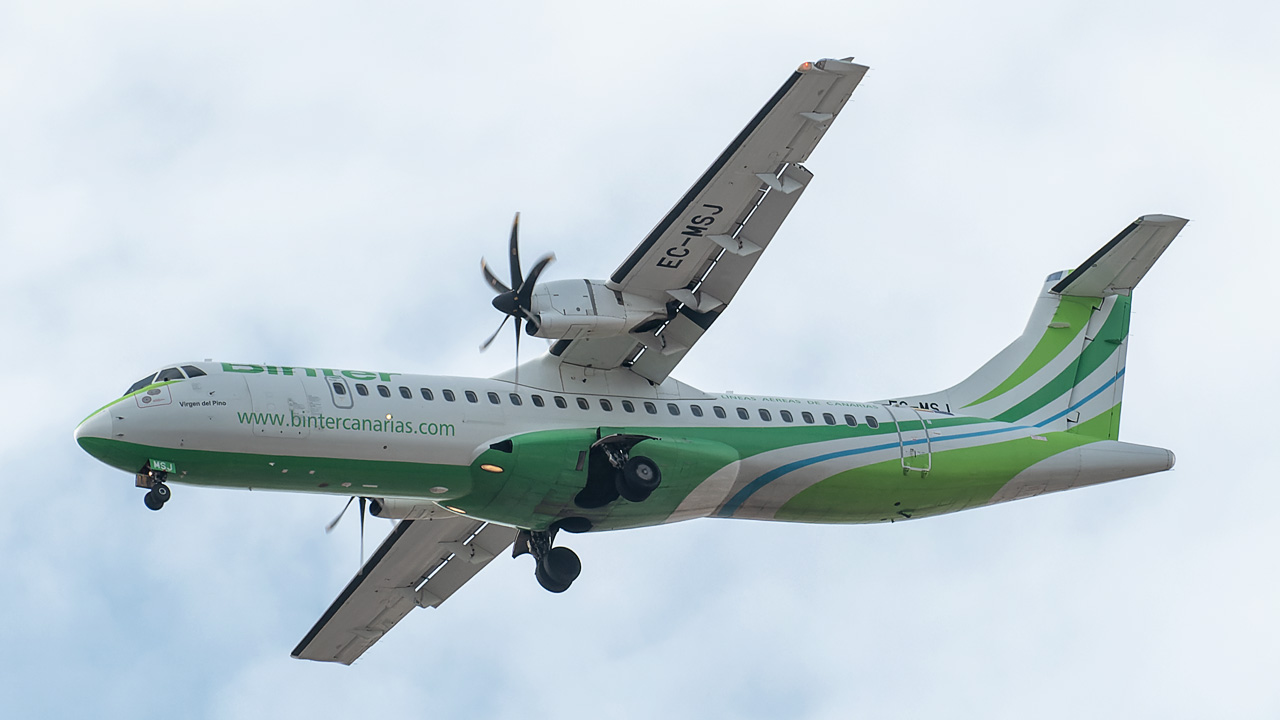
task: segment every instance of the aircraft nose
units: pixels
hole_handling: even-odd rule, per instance
[[[110,413],[104,409],[84,420],[75,430],[74,436],[78,444],[87,451],[89,450],[86,444],[86,440],[97,439],[110,439],[112,435],[112,421]]]

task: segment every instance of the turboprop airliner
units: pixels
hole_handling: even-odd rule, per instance
[[[518,217],[509,237],[509,271],[505,281],[482,262],[482,275],[496,294],[491,304],[513,322],[517,346],[522,333],[552,341],[548,352],[492,379],[423,375],[368,369],[227,362],[179,362],[149,373],[81,423],[74,433],[80,447],[102,462],[134,475],[148,509],[163,509],[175,484],[321,493],[359,498],[361,513],[399,521],[292,653],[297,658],[351,664],[415,607],[437,607],[499,555],[532,556],[536,581],[552,593],[566,591],[582,571],[578,556],[557,541],[565,533],[603,532],[706,517],[814,523],[882,523],[916,519],[1167,470],[1175,463],[1171,451],[1118,441],[1133,289],[1187,222],[1165,214],[1141,216],[1075,268],[1047,275],[1023,334],[961,383],[939,392],[865,402],[706,392],[672,378],[672,371],[725,311],[813,177],[804,164],[868,70],[848,57],[802,64],[608,278],[538,281],[552,258],[543,256],[525,274],[519,256]]]

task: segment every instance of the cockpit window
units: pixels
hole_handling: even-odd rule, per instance
[[[136,382],[126,391],[125,395],[128,395],[141,389],[152,383],[155,377],[154,373]]]
[[[172,368],[166,368],[158,373],[155,382],[161,382],[186,379],[178,368],[174,367]]]
[[[206,373],[198,367],[190,365],[185,365],[181,367],[185,372],[188,378],[193,378],[206,375]]]

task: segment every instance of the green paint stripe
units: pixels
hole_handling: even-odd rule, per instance
[[[81,421],[81,424],[98,413],[123,401],[144,393],[154,388],[161,387],[179,382],[179,380],[172,380],[146,386],[134,392],[112,401],[92,412]]]
[[[1121,411],[1121,403],[1117,403],[1115,406],[1084,422],[1078,423],[1068,428],[1067,432],[1100,439],[1117,440],[1120,415]]]
[[[1022,438],[974,447],[932,452],[933,470],[926,476],[916,472],[903,474],[900,458],[839,472],[799,492],[778,510],[773,519],[798,522],[859,523],[927,517],[985,504],[1013,477],[1042,460],[1072,448],[1093,443],[1097,439],[1063,433],[1047,433],[1044,440]]]
[[[981,398],[964,407],[971,407],[1002,395],[1025,381],[1043,368],[1067,349],[1087,326],[1090,315],[1098,307],[1099,299],[1064,296],[1060,299],[1051,323],[1067,323],[1070,328],[1059,328],[1047,327],[1038,343],[1021,365],[1003,382]]]
[[[993,419],[1003,422],[1015,422],[1032,414],[1067,392],[1080,381],[1086,378],[1116,352],[1127,333],[1130,299],[1124,296],[1118,296],[1105,323],[1091,343],[1086,346],[1079,358],[1043,387],[1024,400]]]

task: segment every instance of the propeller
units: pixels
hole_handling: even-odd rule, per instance
[[[366,509],[368,498],[359,495],[360,535],[360,566],[358,574],[363,572],[365,552],[364,544]],[[357,496],[351,496],[339,514],[325,526],[325,532],[330,533],[334,530],[349,508],[353,501],[357,499]]]
[[[515,214],[509,242],[510,285],[505,284],[496,276],[483,259],[481,263],[482,272],[487,283],[497,294],[492,301],[492,305],[506,316],[495,331],[480,347],[481,351],[486,350],[501,332],[508,319],[515,318],[517,366],[522,323],[530,322],[529,334],[536,332],[537,325],[531,309],[532,297],[537,280],[548,264],[555,259],[554,254],[546,254],[536,262],[527,276],[523,274],[520,261],[518,235],[519,213]]]

